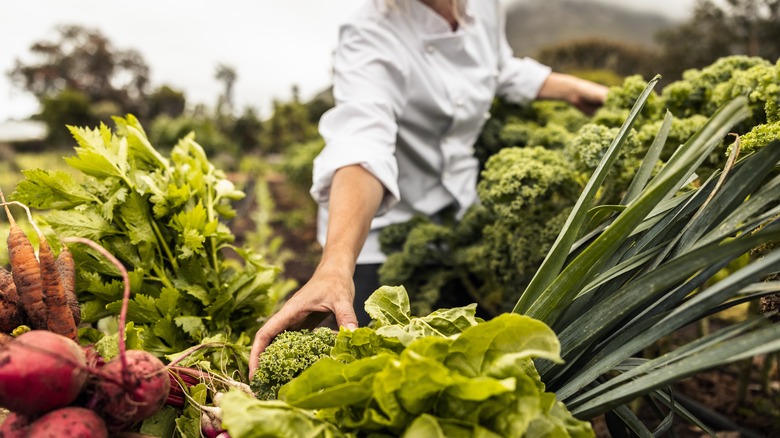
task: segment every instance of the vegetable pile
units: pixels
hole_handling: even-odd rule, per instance
[[[39,255],[37,259],[27,235],[18,227],[5,203],[11,226],[8,242],[13,280],[4,285],[3,294],[7,302],[19,301],[18,307],[7,306],[4,310],[16,316],[16,322],[29,321],[34,329],[16,327],[0,348],[0,406],[11,411],[11,418],[4,423],[3,436],[60,436],[66,429],[72,436],[107,437],[109,432],[121,431],[150,417],[162,408],[168,397],[171,382],[165,365],[151,353],[139,350],[126,351],[124,337],[119,337],[119,355],[106,362],[95,356],[91,345],[83,347],[78,343],[75,320],[62,283],[74,278],[73,263],[68,263],[59,271],[55,260],[67,260],[67,248],[55,259],[44,235],[39,231]],[[64,242],[87,244],[111,260],[123,274],[125,281],[123,306],[120,317],[120,330],[124,331],[130,288],[128,273],[117,260],[94,242],[84,238],[65,238]],[[7,298],[15,292],[17,297]]]
[[[269,315],[276,303],[293,285],[279,280],[279,269],[250,247],[238,246],[226,222],[236,215],[232,204],[245,196],[226,175],[212,164],[192,135],[183,137],[166,156],[153,147],[137,118],[129,116],[115,119],[114,130],[104,125],[97,128],[69,127],[78,145],[74,155],[64,159],[74,172],[29,169],[23,172],[25,177],[16,188],[11,198],[41,212],[46,224],[58,235],[88,238],[98,243],[121,262],[129,272],[132,295],[128,309],[128,343],[162,358],[174,356],[196,345],[219,344],[220,348],[200,349],[187,364],[202,361],[214,369],[229,373],[238,372],[248,382],[246,361],[242,358],[243,348],[250,343],[259,319]],[[84,325],[79,336],[94,343],[116,345],[116,339],[103,339],[106,334],[95,327],[99,321],[118,317],[122,303],[122,280],[118,270],[88,247],[77,246],[70,249],[78,269],[76,278]]]
[[[73,259],[67,248],[63,248],[56,258],[43,233],[35,226],[39,242],[38,257],[36,258],[35,250],[25,233],[17,224],[9,209],[1,190],[0,194],[10,225],[10,229],[7,241],[11,270],[0,267],[0,333],[9,334],[22,325],[41,330],[50,330],[73,340],[77,340],[76,326],[80,323],[80,311],[75,290],[75,269]]]
[[[422,317],[411,317],[408,297],[405,288],[384,286],[369,298],[365,306],[373,321],[372,326],[340,331],[330,352],[279,389],[278,400],[262,401],[237,391],[228,392],[220,402],[223,425],[233,437],[270,436],[350,437],[479,436],[489,437],[528,436],[592,437],[594,433],[589,423],[575,419],[551,392],[546,392],[531,360],[535,358],[559,361],[560,345],[551,329],[539,321],[515,314],[508,314],[486,322],[475,317],[475,306],[441,309]],[[322,340],[302,336],[296,341],[318,345]],[[270,351],[270,358],[279,357],[279,352]],[[290,342],[283,338],[281,346]]]

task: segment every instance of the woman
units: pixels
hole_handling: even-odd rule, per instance
[[[354,18],[342,26],[335,60],[334,93],[337,105],[322,117],[319,130],[327,145],[314,162],[312,195],[320,206],[319,240],[323,245],[323,257],[311,279],[257,332],[250,357],[250,372],[255,370],[258,354],[284,329],[308,326],[328,313],[334,315],[338,325],[352,330],[358,326],[355,308],[362,312],[363,302],[376,288],[376,269],[386,259],[379,249],[378,233],[386,225],[403,222],[418,213],[432,216],[453,205],[460,214],[477,201],[476,187],[478,167],[472,148],[487,117],[493,99],[497,96],[522,105],[536,99],[565,100],[589,114],[605,101],[607,87],[555,72],[531,59],[514,58],[505,37],[502,13],[497,0],[405,0],[391,4],[368,0]],[[362,313],[360,322],[365,325],[368,316]]]

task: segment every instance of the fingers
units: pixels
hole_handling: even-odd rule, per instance
[[[252,377],[258,366],[259,360],[259,356],[278,334],[296,323],[294,313],[287,312],[284,307],[275,315],[270,319],[256,332],[250,353],[249,364],[249,376]]]
[[[334,312],[337,322],[340,327],[344,327],[350,330],[355,330],[358,326],[358,322],[352,303],[345,301],[338,301],[334,307]]]

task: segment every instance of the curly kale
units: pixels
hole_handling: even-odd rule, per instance
[[[491,111],[493,115],[486,123],[475,146],[475,154],[483,166],[488,157],[507,147],[544,146],[550,148],[561,148],[580,127],[588,122],[589,118],[571,105],[560,101],[544,100],[536,101],[525,107],[496,100]]]
[[[497,100],[491,109],[492,117],[487,122],[475,147],[475,154],[483,168],[477,185],[481,204],[459,221],[442,225],[419,220],[387,229],[382,247],[390,256],[380,272],[380,280],[387,284],[403,284],[409,290],[414,310],[421,314],[438,305],[456,289],[464,291],[482,308],[494,313],[515,302],[554,241],[587,180],[612,142],[647,83],[640,75],[626,77],[621,85],[611,87],[605,105],[590,119],[569,105],[551,101],[538,101],[526,106],[511,105]],[[683,78],[651,93],[594,203],[609,204],[620,202],[635,173],[658,134],[667,111],[672,115],[671,127],[656,166],[657,171],[680,146],[692,138],[719,107],[737,96],[747,96],[752,115],[733,129],[739,136],[742,152],[751,152],[780,137],[780,60],[774,63],[756,57],[734,56],[721,59],[706,68],[688,70]],[[697,171],[701,180],[724,165],[728,155],[727,145],[735,140],[728,135]]]
[[[276,399],[278,391],[282,386],[297,376],[320,359],[330,355],[331,348],[335,345],[336,334],[329,328],[324,327],[313,330],[286,331],[278,335],[260,356],[257,370],[251,381],[251,386],[257,398],[264,400],[271,400]]]
[[[620,127],[626,119],[637,98],[642,92],[647,85],[647,81],[640,75],[635,75],[626,77],[622,85],[616,86],[610,88],[604,105],[594,115],[590,123],[594,123],[611,127]],[[663,106],[662,99],[654,90],[648,98],[642,110],[638,123],[640,123],[644,120],[652,120],[657,118],[662,114]]]
[[[449,243],[454,231],[450,227],[433,223],[428,219],[416,219],[405,224],[401,224],[389,227],[383,231],[384,239],[380,238],[380,243],[384,240],[385,244],[399,234],[399,230],[407,230],[407,236],[400,250],[394,252],[387,246],[383,246],[383,250],[389,254],[386,261],[379,270],[379,279],[381,284],[394,285],[403,285],[409,290],[412,301],[412,314],[417,315],[423,315],[431,312],[440,298],[439,290],[452,278],[452,265],[450,261]],[[442,272],[451,272],[443,275]]]
[[[741,137],[740,142],[740,151],[744,153],[753,152],[760,148],[764,147],[772,141],[780,139],[780,121],[777,122],[759,125],[755,127],[748,133]]]
[[[763,84],[766,78],[772,75],[773,65],[764,59],[759,57],[740,56],[723,57],[705,68],[687,70],[683,75],[683,79],[667,85],[662,92],[663,101],[675,117],[689,117],[696,114],[700,114],[709,117],[721,106],[735,97],[741,95],[745,95],[749,97],[754,114],[759,120],[764,119],[764,98],[758,95],[749,96]]]
[[[501,219],[508,218],[520,221],[546,214],[553,211],[560,211],[561,207],[573,204],[582,188],[578,182],[575,170],[565,155],[560,151],[539,147],[507,148],[492,156],[482,173],[478,188],[479,197],[486,208]]]

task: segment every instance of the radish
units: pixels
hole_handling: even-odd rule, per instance
[[[28,417],[12,412],[10,412],[0,426],[0,438],[25,438],[30,424],[30,420]]]
[[[13,341],[0,348],[0,406],[20,414],[33,416],[66,406],[75,401],[86,384],[88,373],[84,351],[76,342],[64,336],[45,330],[33,330],[20,335]]]
[[[89,438],[108,438],[108,431],[105,423],[101,417],[93,411],[82,407],[71,406],[52,411],[41,417],[35,421],[30,425],[26,436],[32,438],[66,438],[70,437]]]

